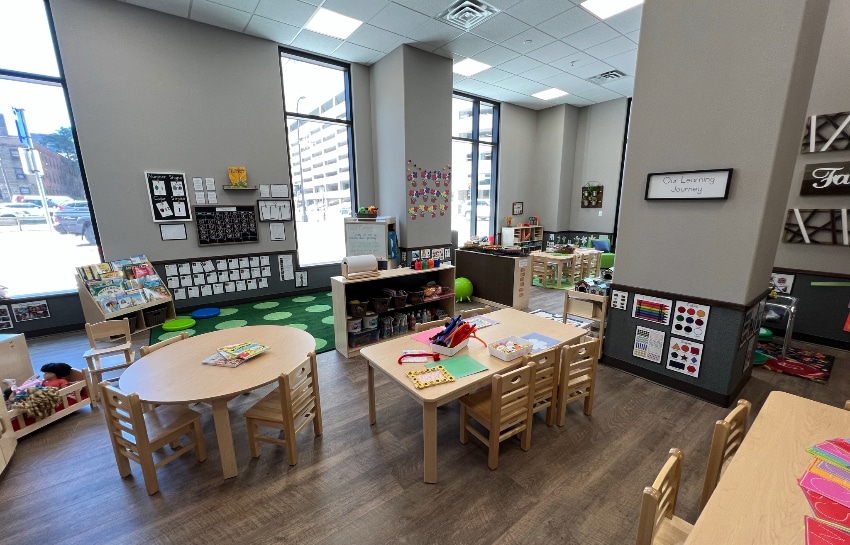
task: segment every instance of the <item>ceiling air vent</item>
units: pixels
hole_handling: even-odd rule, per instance
[[[590,82],[599,85],[604,85],[613,81],[626,77],[626,74],[618,70],[611,70],[598,75],[587,79]]]
[[[499,12],[500,10],[481,0],[456,0],[442,13],[435,18],[439,20],[466,31],[470,30]]]

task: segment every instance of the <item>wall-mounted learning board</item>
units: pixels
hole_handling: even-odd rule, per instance
[[[254,206],[194,206],[199,245],[208,245],[259,242],[256,211]]]
[[[388,259],[388,225],[394,222],[394,218],[386,218],[393,221],[386,221],[382,218],[378,220],[365,220],[360,222],[350,219],[345,220],[345,233],[346,255],[350,256],[367,255],[371,254],[381,259]]]

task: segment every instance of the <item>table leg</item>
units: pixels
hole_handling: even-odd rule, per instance
[[[217,399],[212,402],[213,416],[221,461],[224,479],[236,477],[238,473],[235,454],[232,432],[227,404],[228,399]]]
[[[563,265],[561,261],[556,262],[557,283],[557,287],[560,289],[561,288],[562,276],[562,265]]]
[[[374,425],[376,422],[375,393],[374,380],[374,370],[371,363],[367,363],[368,372],[367,373],[368,394],[369,412],[369,419],[370,425]]]
[[[436,403],[430,402],[425,402],[423,408],[423,431],[424,453],[424,482],[429,483],[437,483],[437,407]]]

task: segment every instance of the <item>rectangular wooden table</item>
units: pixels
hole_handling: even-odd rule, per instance
[[[400,365],[397,361],[403,350],[428,350],[427,346],[413,339],[409,335],[364,348],[360,353],[368,362],[369,419],[373,426],[376,422],[374,370],[383,373],[423,406],[424,482],[435,483],[437,479],[436,453],[437,449],[437,407],[489,384],[493,374],[511,369],[521,364],[521,359],[505,362],[490,355],[486,346],[474,339],[458,354],[467,354],[489,368],[485,371],[458,379],[454,382],[433,386],[418,390],[406,373],[424,367],[424,363],[407,363]],[[489,343],[511,336],[520,336],[530,333],[538,333],[560,341],[559,347],[572,342],[586,334],[585,329],[538,317],[509,307],[486,315],[500,323],[482,329],[478,334],[479,338]]]
[[[788,544],[803,545],[805,541],[804,515],[813,515],[798,481],[814,458],[805,449],[825,440],[840,437],[850,437],[850,412],[783,392],[775,391],[770,394],[691,532],[686,545],[713,545],[736,544],[758,545]],[[688,467],[686,458],[684,471],[704,471],[704,468]]]
[[[563,272],[565,266],[572,276],[574,254],[554,254],[549,252],[539,251],[532,251],[529,255],[532,260],[542,261],[548,265],[549,262],[555,264],[557,277],[556,276],[557,287],[561,288]],[[545,288],[545,278],[541,285]]]

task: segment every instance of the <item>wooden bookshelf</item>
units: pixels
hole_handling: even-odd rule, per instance
[[[165,314],[164,322],[175,318],[176,314],[172,297],[163,298],[140,305],[130,307],[106,314],[93,297],[80,276],[76,274],[76,279],[81,305],[87,323],[95,323],[107,320],[127,318],[135,318],[135,327],[131,330],[135,332],[147,330],[163,322],[148,323],[145,314],[151,312],[155,307],[164,306]]]

